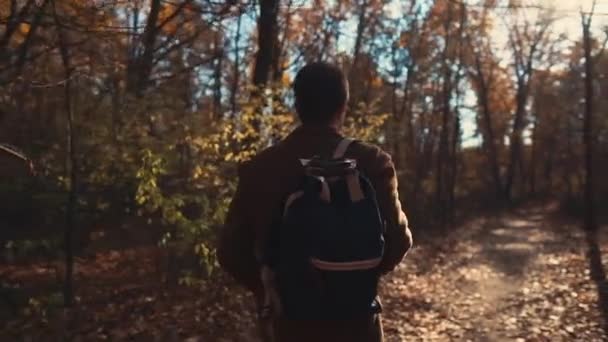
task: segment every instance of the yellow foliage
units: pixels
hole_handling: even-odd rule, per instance
[[[102,187],[123,185],[126,189],[136,185],[134,200],[140,212],[153,217],[160,217],[170,233],[163,238],[164,243],[180,244],[185,249],[195,248],[205,265],[214,265],[214,251],[211,237],[217,228],[221,225],[236,186],[238,164],[249,160],[262,150],[279,141],[290,133],[297,124],[295,116],[284,102],[289,88],[279,83],[277,87],[265,91],[263,96],[245,99],[240,104],[240,111],[233,115],[227,115],[198,125],[196,120],[189,121],[182,114],[171,111],[150,113],[136,112],[142,107],[139,102],[127,103],[125,111],[132,109],[137,113],[131,116],[114,132],[106,126],[92,121],[83,126],[89,131],[80,142],[95,152],[86,158],[89,169],[85,182]],[[376,102],[362,104],[350,112],[344,126],[345,135],[361,140],[373,141],[379,138],[386,116],[375,114]],[[150,118],[152,114],[159,121],[168,122],[162,128],[161,139],[149,136]],[[200,217],[193,219],[185,216],[182,211],[183,207],[197,205],[201,211]],[[167,179],[171,183],[177,182],[182,185],[177,192],[167,189]],[[190,117],[204,117],[207,113],[198,113]],[[147,104],[158,100],[148,96]]]
[[[29,33],[31,25],[28,23],[21,23],[19,26],[19,31],[23,34],[25,35]]]

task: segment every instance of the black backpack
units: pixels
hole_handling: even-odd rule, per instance
[[[370,182],[358,170],[355,160],[342,158],[352,140],[344,139],[339,144],[332,159],[314,157],[308,160],[301,160],[304,174],[300,187],[286,198],[281,219],[271,229],[262,262],[262,278],[266,292],[265,304],[262,313],[267,315],[274,314],[293,319],[342,319],[379,311],[379,304],[376,300],[379,277],[378,266],[382,260],[384,248],[384,224],[379,211],[374,190]]]

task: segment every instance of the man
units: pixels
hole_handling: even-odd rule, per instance
[[[219,237],[218,256],[221,266],[240,283],[252,291],[260,306],[264,296],[264,288],[260,278],[260,266],[255,256],[263,247],[263,242],[278,213],[282,211],[281,207],[286,195],[296,189],[302,177],[300,158],[308,158],[315,155],[330,155],[343,138],[339,132],[344,119],[348,100],[348,84],[340,68],[324,63],[315,63],[302,68],[294,81],[295,105],[301,125],[284,140],[274,146],[267,149],[239,168],[239,184],[227,216],[226,224]],[[376,191],[379,211],[386,224],[384,255],[379,267],[383,275],[392,271],[401,261],[412,244],[412,238],[398,196],[396,171],[389,155],[376,146],[355,141],[347,150],[345,157],[355,159],[361,172],[367,176]],[[376,342],[383,340],[381,324],[379,314],[371,313],[365,316],[341,321],[291,321],[283,317],[274,318],[273,339],[281,342],[288,341]]]

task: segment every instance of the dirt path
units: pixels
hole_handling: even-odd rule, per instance
[[[549,220],[547,208],[535,208],[477,220],[461,230],[463,235],[452,234],[438,246],[422,247],[414,250],[385,286],[385,320],[387,341],[437,340],[476,341],[607,341],[602,325],[596,283],[591,279],[586,256],[587,247],[583,234],[575,227],[558,226]]]

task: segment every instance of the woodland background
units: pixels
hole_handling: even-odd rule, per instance
[[[62,307],[82,308],[118,288],[138,279],[148,285],[129,288],[138,293],[167,294],[186,287],[220,302],[231,282],[217,268],[214,245],[236,183],[236,166],[286,134],[295,126],[291,85],[296,71],[307,63],[320,60],[336,63],[345,69],[351,88],[346,134],[381,145],[391,153],[399,174],[401,195],[416,238],[442,234],[478,213],[514,207],[531,200],[556,201],[561,211],[581,220],[579,226],[593,232],[605,221],[608,198],[608,138],[608,54],[604,52],[608,38],[606,15],[600,2],[574,10],[560,10],[559,1],[489,0],[350,0],[346,1],[292,0],[226,1],[196,0],[0,0],[0,214],[0,243],[2,258],[0,315],[13,331],[71,331]],[[577,32],[564,32],[561,22],[566,15],[578,21]],[[111,284],[101,290],[90,287],[101,279]],[[118,268],[104,268],[104,263],[111,263]]]

